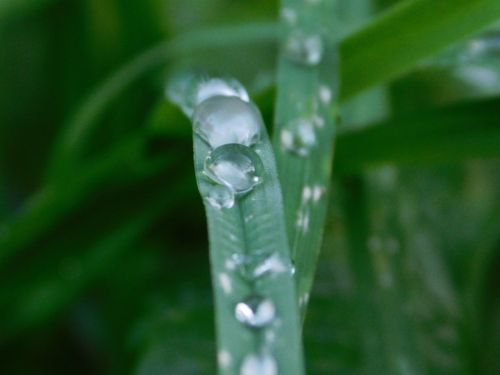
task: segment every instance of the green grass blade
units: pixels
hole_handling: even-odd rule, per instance
[[[451,162],[458,162],[471,158],[500,158],[500,129],[498,125],[500,103],[498,99],[450,107],[399,118],[394,118],[382,123],[356,131],[346,132],[338,136],[336,156],[336,168],[343,173],[359,171],[364,168],[385,164],[431,164]]]
[[[135,171],[132,167],[140,161],[140,156],[145,144],[145,137],[139,136],[126,139],[119,143],[108,153],[104,157],[83,166],[79,171],[64,179],[57,179],[45,185],[26,202],[21,210],[13,216],[7,218],[0,225],[3,229],[2,236],[0,236],[0,265],[20,249],[29,244],[48,229],[87,197],[91,195],[101,186],[107,183],[116,183],[146,176],[165,166],[166,161],[161,161],[159,165],[157,159],[148,166],[143,166],[144,170]]]
[[[292,253],[292,258],[295,262],[297,271],[297,295],[304,315],[321,245],[327,205],[326,198],[331,177],[331,166],[333,155],[333,138],[335,130],[335,122],[333,116],[334,103],[339,79],[335,71],[336,51],[335,41],[332,41],[334,31],[331,23],[334,1],[325,1],[307,5],[295,0],[283,0],[282,5],[282,13],[285,17],[284,45],[298,33],[307,33],[307,35],[320,35],[326,48],[321,62],[313,66],[308,66],[290,60],[285,46],[279,61],[277,83],[277,96],[273,142],[283,193],[288,234]],[[307,155],[299,155],[284,147],[283,140],[289,132],[290,125],[299,118],[314,123],[313,128],[317,143],[310,148]],[[287,21],[286,12],[295,12],[297,20],[293,22]]]
[[[0,342],[4,342],[29,329],[46,321],[62,310],[80,293],[93,282],[107,273],[114,262],[125,252],[130,250],[144,232],[172,203],[176,199],[185,194],[185,185],[180,185],[167,195],[163,190],[154,194],[149,198],[144,206],[134,210],[130,216],[120,221],[109,233],[93,242],[89,245],[88,249],[77,255],[65,255],[60,262],[54,262],[53,267],[39,275],[31,275],[36,281],[32,279],[27,283],[12,283],[10,290],[4,290],[0,295],[1,326]],[[59,270],[61,264],[78,264],[78,277],[66,277],[64,273]],[[63,241],[63,248],[67,253],[66,245]]]
[[[400,3],[359,31],[347,37],[340,45],[340,52],[342,57],[341,72],[342,79],[341,98],[345,99],[353,96],[357,93],[377,84],[391,79],[411,69],[417,62],[438,52],[448,46],[484,28],[500,18],[500,2],[496,0],[409,0]]]
[[[47,176],[55,176],[61,172],[68,172],[82,156],[90,141],[93,130],[98,124],[98,120],[103,114],[107,106],[118,96],[135,82],[147,73],[164,65],[174,57],[180,57],[191,53],[201,48],[214,48],[232,44],[248,44],[274,40],[277,32],[275,23],[253,23],[235,26],[224,26],[194,31],[178,37],[168,42],[161,43],[138,56],[117,71],[100,85],[82,104],[64,126],[57,142],[48,167]]]
[[[221,374],[230,374],[239,373],[239,368],[247,355],[263,350],[275,357],[280,374],[303,374],[303,365],[299,318],[283,210],[281,192],[273,152],[265,128],[261,126],[261,140],[253,147],[263,163],[262,182],[254,187],[247,195],[237,198],[232,208],[215,208],[204,198],[209,231],[211,267],[215,298],[216,320],[216,329],[218,342],[219,370]],[[235,318],[235,305],[249,296],[257,294],[274,302],[277,317],[266,327],[260,330],[250,329]],[[210,188],[204,173],[204,162],[210,151],[210,147],[195,134],[194,139],[195,167],[198,184],[202,197],[206,196]],[[256,276],[257,270],[270,263],[267,262],[276,260],[278,265],[260,276]],[[235,256],[243,259],[242,263],[230,264]]]

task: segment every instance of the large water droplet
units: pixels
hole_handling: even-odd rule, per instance
[[[236,97],[232,97],[216,96],[203,101],[196,110],[193,116],[193,121],[194,131],[213,148],[232,143],[243,144],[241,145],[249,146],[259,141],[261,129],[264,125],[260,113],[256,107],[251,103],[246,102]]]
[[[235,144],[228,144],[219,147],[209,154],[205,161],[204,173],[213,180],[228,187],[232,191],[236,193],[244,193],[250,191],[255,186],[262,181],[262,176],[264,169],[261,159],[253,150],[246,146]]]
[[[226,78],[204,78],[198,74],[186,72],[182,72],[172,76],[169,82],[166,90],[166,94],[170,101],[180,106],[183,111],[187,116],[191,117],[199,104],[208,99],[215,96],[221,96],[236,97],[247,102],[250,100],[247,92],[243,85],[234,79]]]
[[[284,148],[301,156],[305,156],[309,155],[311,149],[315,146],[317,141],[312,120],[304,118],[300,118],[293,120],[285,126],[281,132],[281,143]]]
[[[269,298],[265,298],[258,296],[252,296],[237,304],[235,308],[235,315],[237,320],[247,326],[254,328],[261,328],[271,323],[275,317],[275,307],[273,302]]]
[[[221,96],[236,97],[246,102],[250,101],[248,93],[244,87],[241,83],[233,79],[225,78],[226,79],[218,78],[213,78],[201,81],[198,85],[195,95],[195,104],[196,106],[200,104],[204,101],[212,97]]]
[[[278,375],[278,367],[275,359],[269,354],[248,354],[244,359],[241,366],[240,371],[240,375]]]
[[[208,190],[206,197],[206,199],[211,206],[217,209],[226,208],[230,208],[234,206],[235,198],[234,192],[227,187],[223,185],[212,185]]]
[[[312,66],[319,64],[323,56],[324,50],[323,40],[319,34],[309,34],[298,31],[291,33],[286,42],[285,47],[285,55],[292,62],[303,65]]]

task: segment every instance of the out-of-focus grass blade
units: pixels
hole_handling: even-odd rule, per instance
[[[223,26],[195,31],[180,36],[168,42],[162,43],[148,50],[125,65],[106,80],[86,99],[64,126],[55,147],[48,166],[47,176],[56,176],[62,172],[68,172],[80,159],[88,146],[93,130],[98,123],[97,121],[104,112],[108,104],[133,83],[147,73],[164,65],[174,57],[181,57],[199,49],[209,47],[213,48],[233,44],[239,44],[265,42],[275,38],[277,32],[275,23],[255,23],[233,26]]]
[[[341,172],[354,172],[369,167],[385,164],[432,164],[461,161],[473,158],[500,158],[500,127],[498,126],[500,118],[500,101],[496,99],[480,102],[475,102],[411,115],[399,118],[393,118],[376,125],[359,130],[346,132],[338,136],[336,159],[336,167]]]
[[[293,259],[296,265],[297,296],[304,316],[314,276],[317,259],[320,250],[327,206],[326,200],[331,174],[331,166],[333,154],[333,137],[335,130],[335,122],[333,114],[339,81],[335,68],[337,52],[332,20],[335,1],[332,0],[308,4],[294,0],[283,0],[281,8],[284,26],[282,53],[279,61],[277,83],[277,94],[273,143],[282,186],[288,235]],[[300,38],[304,37],[309,38],[320,38],[322,58],[318,64],[310,64],[302,61],[293,61],[288,50],[293,43],[301,43]],[[294,127],[303,120],[309,128],[315,139],[302,156],[286,145],[288,137],[299,138],[291,142],[302,142],[301,135]],[[291,20],[287,13],[294,12],[296,20]]]
[[[78,205],[81,200],[95,192],[98,187],[108,183],[116,183],[140,178],[154,173],[165,166],[168,160],[153,160],[149,166],[143,166],[137,170],[145,144],[145,138],[141,136],[135,136],[121,141],[118,145],[101,159],[88,163],[64,179],[56,178],[43,187],[26,202],[21,210],[1,223],[2,232],[0,234],[0,265],[19,249],[30,243],[72,209]]]
[[[340,44],[342,85],[341,90],[341,98],[348,98],[365,89],[393,78],[411,69],[417,62],[438,52],[451,44],[460,40],[484,28],[495,21],[500,17],[500,2],[496,0],[409,0],[396,5],[359,31],[349,36]]]
[[[8,340],[20,333],[37,325],[47,320],[69,304],[82,290],[98,278],[104,276],[110,269],[117,258],[134,246],[141,235],[175,201],[186,195],[185,184],[179,183],[165,193],[164,189],[148,198],[145,205],[136,209],[126,219],[119,219],[118,223],[110,233],[90,244],[86,250],[77,254],[72,250],[73,254],[63,255],[62,259],[50,266],[49,272],[43,272],[34,279],[26,283],[15,283],[15,277],[9,289],[4,289],[0,295],[0,314],[1,318],[0,343]],[[77,265],[78,275],[74,277],[68,276],[60,270],[60,264]],[[63,240],[63,248],[68,245]]]

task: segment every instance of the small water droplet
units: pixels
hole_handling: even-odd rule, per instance
[[[218,353],[217,357],[219,366],[223,368],[226,368],[230,366],[232,361],[232,360],[231,356],[229,352],[225,350],[220,350]]]
[[[260,133],[264,125],[259,110],[251,103],[246,102],[236,97],[222,96],[215,96],[204,101],[197,107],[193,116],[193,121],[194,131],[213,148],[232,143],[250,146],[256,143],[260,140]]]
[[[324,187],[317,185],[315,187],[314,185],[312,196],[314,202],[316,203],[320,200],[326,189]]]
[[[206,158],[205,162],[204,173],[214,181],[224,185],[236,193],[245,193],[251,190],[262,181],[262,176],[264,168],[258,155],[251,148],[237,144],[227,144],[217,148]]]
[[[237,320],[247,326],[254,328],[261,328],[271,323],[275,317],[275,307],[273,302],[269,298],[265,298],[258,296],[251,296],[236,305],[235,310],[235,315]]]
[[[313,66],[320,63],[324,52],[324,45],[321,36],[317,34],[309,34],[299,31],[291,33],[286,42],[285,47],[285,54],[289,60],[295,63],[308,66]]]
[[[308,213],[301,210],[300,209],[297,213],[297,215],[296,226],[303,231],[306,232],[308,231],[309,227],[310,218]]]
[[[259,278],[265,275],[277,274],[278,273],[286,272],[288,268],[283,262],[280,258],[278,254],[274,254],[268,257],[267,257],[254,268],[252,274],[251,274],[253,278]]]
[[[223,185],[212,185],[208,190],[206,197],[207,202],[213,207],[217,209],[221,209],[224,208],[228,209],[234,206],[235,198],[234,192],[230,190],[230,189]]]
[[[302,195],[302,199],[305,204],[312,196],[312,190],[309,186],[305,186],[303,189]]]
[[[287,7],[283,7],[281,11],[281,16],[283,20],[284,20],[289,24],[294,24],[297,20],[297,12],[293,9]]]
[[[242,363],[240,371],[240,375],[278,375],[278,368],[276,360],[269,354],[264,353],[262,354],[250,354],[245,357]]]
[[[220,273],[218,277],[219,277],[219,283],[224,293],[228,294],[232,292],[232,283],[230,277],[225,273]]]
[[[330,103],[332,99],[332,92],[330,88],[328,86],[324,85],[320,85],[319,88],[319,97],[321,101],[325,104],[330,104]]]
[[[309,155],[311,148],[315,146],[317,141],[315,132],[314,131],[314,126],[311,120],[304,118],[298,118],[288,123],[281,133],[281,143],[284,148],[289,151],[304,157]]]

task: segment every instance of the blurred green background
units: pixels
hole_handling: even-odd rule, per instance
[[[270,38],[243,45],[223,42],[214,47],[199,41],[200,47],[183,53],[182,46],[121,91],[120,86],[134,70],[121,70],[147,49],[195,30],[277,20],[279,4],[273,1],[213,0],[0,0],[0,374],[207,374],[215,372],[215,346],[205,218],[195,184],[189,123],[163,96],[169,73],[188,68],[238,78],[250,89],[268,124],[272,124],[274,68],[278,49]],[[500,374],[500,213],[500,160],[458,157],[443,160],[431,145],[421,160],[409,151],[397,159],[383,158],[371,166],[371,133],[352,136],[353,128],[362,131],[372,126],[416,124],[465,119],[500,124],[500,37],[495,28],[420,64],[410,73],[385,86],[376,88],[341,106],[342,121],[324,247],[304,333],[308,369],[310,374],[382,374],[389,367],[401,374]],[[339,0],[337,19],[339,38],[369,22],[371,12],[357,2]],[[83,136],[75,131],[71,142],[64,144],[69,129],[84,117],[95,125]],[[378,148],[392,149],[391,128],[376,140]],[[397,1],[378,1],[372,4],[376,15]],[[351,168],[362,157],[370,168]],[[489,41],[487,51],[477,50],[483,40]],[[498,130],[489,141],[500,146]]]

